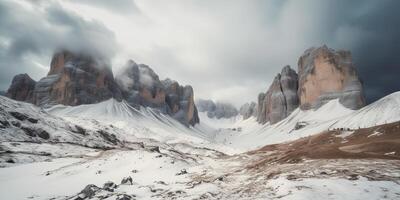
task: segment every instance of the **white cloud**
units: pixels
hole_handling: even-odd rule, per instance
[[[251,100],[255,101],[259,92],[265,92],[273,78],[285,65],[290,64],[292,68],[297,69],[297,60],[304,50],[310,47],[325,44],[334,48],[347,48],[353,50],[359,44],[371,40],[376,34],[358,24],[359,20],[376,19],[368,15],[376,9],[381,9],[386,2],[378,5],[377,1],[367,1],[363,3],[356,1],[339,0],[335,1],[306,0],[302,1],[294,0],[234,0],[230,1],[208,0],[195,1],[187,0],[117,0],[112,5],[107,1],[67,1],[56,0],[44,1],[44,5],[56,2],[69,13],[74,13],[86,21],[103,25],[112,32],[115,37],[116,46],[105,52],[113,55],[113,66],[115,71],[126,63],[127,59],[132,59],[139,63],[144,63],[150,66],[162,79],[168,77],[193,86],[196,97],[227,101],[237,105]],[[107,34],[101,36],[88,41],[90,45],[94,45],[103,50],[107,50],[108,44],[101,41],[107,39]],[[51,57],[42,55],[41,61],[35,61],[43,64],[42,60]],[[82,34],[77,37],[85,37],[88,35]],[[102,45],[95,45],[98,41]]]

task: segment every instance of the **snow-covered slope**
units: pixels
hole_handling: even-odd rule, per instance
[[[331,127],[336,128],[344,127],[353,129],[370,127],[378,125],[385,124],[393,122],[400,121],[400,92],[395,92],[373,103],[342,118],[336,123]]]
[[[316,110],[305,110],[297,109],[290,115],[279,123],[272,125],[268,123],[262,126],[257,125],[254,119],[250,119],[245,121],[235,121],[230,127],[241,127],[242,131],[237,133],[222,131],[217,134],[217,138],[222,138],[218,141],[224,141],[223,143],[234,148],[245,150],[249,150],[269,144],[279,143],[294,140],[303,137],[319,133],[332,129],[355,129],[375,126],[392,122],[400,121],[400,92],[396,92],[381,99],[359,110],[352,110],[344,107],[337,99],[333,100]],[[226,123],[224,126],[227,127]]]
[[[75,143],[83,146],[96,147],[107,147],[124,145],[121,143],[124,139],[120,129],[109,127],[91,120],[86,121],[84,126],[69,122],[61,118],[56,117],[37,107],[31,104],[12,100],[6,97],[0,96],[0,131],[0,141],[20,141],[40,143],[42,142],[63,143]]]
[[[276,159],[269,152],[249,153],[228,156],[220,152],[237,153],[274,143],[285,142],[333,128],[362,127],[399,120],[400,93],[394,93],[358,111],[346,109],[335,99],[317,110],[304,111],[297,109],[289,117],[274,125],[259,125],[253,117],[246,120],[236,119],[219,120],[202,117],[201,123],[192,128],[185,127],[173,119],[150,109],[135,110],[124,102],[119,102],[112,99],[96,104],[76,106],[57,106],[44,110],[30,104],[13,101],[5,97],[0,97],[0,165],[5,168],[0,168],[0,199],[72,199],[88,195],[94,195],[100,199],[107,195],[111,199],[118,199],[126,195],[133,199],[280,199],[317,199],[321,198],[354,199],[347,193],[352,192],[361,197],[376,199],[385,196],[392,200],[398,198],[399,191],[397,182],[399,173],[397,160],[363,160],[341,159],[333,161],[321,159],[282,164],[275,162],[265,163],[266,158]],[[105,185],[92,193],[84,189],[90,184]],[[119,186],[109,191],[106,187],[109,180]],[[132,184],[120,183],[125,177],[132,177]],[[379,181],[370,181],[362,176],[380,178]],[[364,193],[369,190],[373,195]],[[325,182],[327,187],[320,185]]]
[[[124,131],[125,137],[134,136],[135,138],[148,139],[153,139],[157,141],[170,144],[177,143],[186,143],[203,147],[212,148],[230,154],[236,153],[240,151],[215,142],[216,129],[205,124],[197,125],[194,127],[187,127],[169,116],[152,109],[142,107],[139,111],[132,107],[124,101],[120,102],[112,99],[95,104],[75,106],[66,106],[58,105],[46,110],[48,112],[53,115],[58,116],[68,121],[78,124],[85,124],[89,120],[95,120],[106,125],[115,127]]]
[[[359,127],[368,127],[400,120],[400,92],[396,92],[381,99],[376,102],[356,111],[345,108],[337,100],[333,100],[316,110],[309,110],[305,111],[298,109],[285,119],[274,125],[267,124],[263,125],[258,124],[254,118],[243,120],[239,117],[227,119],[208,118],[204,113],[200,113],[201,123],[193,127],[187,127],[168,116],[151,109],[145,108],[138,110],[130,106],[125,101],[120,102],[112,99],[96,104],[73,106],[75,107],[58,105],[44,111],[30,104],[18,102],[2,97],[3,106],[8,106],[10,110],[20,110],[33,116],[43,116],[39,123],[51,120],[47,124],[52,124],[53,129],[43,128],[55,136],[60,134],[64,138],[69,137],[75,125],[91,130],[97,130],[102,127],[107,127],[114,134],[123,140],[136,140],[140,138],[153,139],[160,142],[171,143],[187,143],[220,150],[230,154],[254,149],[269,144],[284,142],[319,133],[330,129],[343,128],[357,129]],[[28,137],[24,134],[16,134],[11,137],[23,137]],[[82,141],[93,141],[86,138]],[[7,131],[4,138],[11,132]],[[80,140],[79,136],[72,135]],[[15,128],[13,125],[8,128]],[[70,124],[74,124],[71,129]]]
[[[194,131],[178,122],[170,117],[151,109],[143,108],[139,111],[129,105],[124,101],[120,102],[110,98],[109,100],[95,104],[75,106],[68,106],[58,105],[46,110],[48,112],[52,114],[77,123],[85,123],[86,120],[94,119],[102,123],[113,125],[126,131],[126,134],[134,135],[138,137],[147,138],[152,138],[162,142],[173,141],[179,139],[193,141],[201,141],[197,139],[202,135],[195,135]]]

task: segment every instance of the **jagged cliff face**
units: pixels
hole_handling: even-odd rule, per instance
[[[103,64],[91,56],[75,54],[65,50],[54,55],[51,62],[50,70],[47,76],[38,81],[37,83],[25,74],[17,75],[8,91],[7,96],[17,100],[30,102],[40,106],[46,107],[59,104],[75,106],[76,105],[97,103],[112,98],[119,100],[125,100],[134,107],[139,108],[140,106],[156,108],[163,113],[171,116],[186,125],[194,125],[200,122],[194,100],[194,94],[192,86],[181,86],[175,81],[168,80],[160,81],[158,76],[149,66],[129,61],[123,72],[115,77],[115,81],[111,68]]]
[[[12,81],[11,85],[6,94],[7,97],[20,101],[23,101],[32,102],[33,98],[33,94],[36,82],[30,77],[26,74],[19,74],[14,77]]]
[[[325,46],[317,48],[311,48],[305,51],[298,61],[299,83],[299,88],[298,92],[300,100],[300,105],[302,109],[306,109],[317,108],[329,101],[338,98],[341,103],[346,107],[352,109],[359,109],[365,105],[365,101],[361,82],[358,77],[356,69],[353,65],[351,55],[349,51],[336,51]]]
[[[137,65],[134,61],[130,60],[127,64],[125,68],[121,73],[116,76],[117,83],[121,89],[124,99],[126,99],[129,104],[137,108],[141,106],[156,108],[166,112],[165,96],[166,98],[165,90],[158,76],[151,68],[146,65],[141,64]]]
[[[198,115],[198,111],[194,101],[194,92],[192,87],[187,85],[188,86],[181,86],[175,81],[169,80],[171,79],[167,79],[162,82],[166,92],[166,96],[165,101],[167,105],[167,113],[169,114],[182,123],[192,125],[196,124],[200,122]]]
[[[277,75],[266,93],[261,93],[259,96],[257,122],[265,124],[263,123],[269,122],[272,124],[278,122],[288,116],[292,111],[298,107],[299,103],[297,94],[298,86],[298,77],[296,72],[288,66],[285,66],[280,74]]]
[[[121,99],[121,93],[114,80],[113,74],[110,67],[96,60],[91,56],[76,54],[66,51],[62,51],[54,55],[51,62],[50,70],[47,76],[36,83],[33,95],[33,103],[42,106],[46,106],[58,104],[76,106],[74,105],[88,104],[100,102],[112,98]]]
[[[169,115],[186,125],[193,125],[199,122],[197,109],[194,103],[194,94],[192,86],[180,86],[178,82],[167,79],[167,80],[160,81],[158,76],[149,66],[141,64],[137,64],[133,61],[128,61],[128,63],[124,70],[120,74],[116,76],[117,83],[121,89],[124,99],[126,99],[129,104],[137,108],[141,106],[156,108],[162,112]]]
[[[359,109],[365,105],[365,100],[363,94],[362,84],[359,78],[355,67],[352,63],[351,53],[347,51],[336,51],[325,46],[317,48],[311,48],[305,51],[303,55],[299,58],[298,65],[298,74],[288,66],[284,67],[281,73],[277,75],[266,93],[259,94],[258,99],[258,109],[257,119],[259,123],[264,123],[269,122],[273,124],[285,118],[298,107],[304,110],[317,108],[334,99],[338,99],[341,104],[350,109]]]
[[[193,125],[199,123],[199,119],[196,107],[194,103],[194,94],[192,86],[181,86],[175,81],[168,80],[160,81],[158,76],[149,66],[129,61],[124,71],[114,79],[113,73],[110,67],[91,56],[81,54],[77,54],[67,51],[64,51],[54,54],[48,75],[36,83],[27,74],[23,74],[15,76],[6,96],[14,99],[33,103],[37,105],[46,107],[59,104],[75,106],[76,105],[97,103],[112,98],[119,100],[125,100],[134,107],[138,108],[141,106],[155,108],[166,114],[170,115],[179,121],[186,125]]]

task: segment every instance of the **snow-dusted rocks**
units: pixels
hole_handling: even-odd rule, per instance
[[[181,86],[178,82],[168,79],[160,81],[159,77],[149,66],[142,64],[136,64],[134,61],[130,60],[123,71],[116,76],[117,83],[121,89],[123,96],[131,106],[138,108],[141,106],[155,108],[163,113],[171,116],[185,125],[193,125],[199,122],[196,105],[194,103],[194,92],[192,87],[188,85],[186,86]]]
[[[115,79],[111,67],[101,58],[87,54],[81,53],[75,53],[65,50],[54,54],[48,75],[40,80],[36,83],[27,74],[23,74],[15,76],[8,92],[7,96],[16,100],[30,102],[43,107],[49,107],[59,104],[73,106],[85,104],[92,104],[104,101],[113,98],[119,101],[125,100],[132,106],[138,109],[141,107],[150,107],[156,109],[164,114],[168,114],[186,126],[193,125],[199,122],[199,118],[197,113],[197,109],[194,103],[194,92],[192,86],[181,86],[177,82],[167,79],[161,82],[158,76],[149,66],[129,61],[125,68]]]
[[[331,49],[324,45],[324,46],[316,48],[311,48],[305,51],[303,55],[299,59],[298,63],[299,83],[299,88],[298,92],[300,100],[300,105],[302,109],[317,108],[329,101],[338,98],[340,102],[346,107],[352,109],[359,109],[365,105],[365,100],[363,94],[362,84],[358,76],[357,71],[352,62],[351,52],[342,50],[336,51]]]
[[[54,116],[46,112],[40,108],[28,103],[15,101],[6,97],[0,96],[0,133],[2,141],[13,142],[24,141],[22,142],[40,143],[44,142],[53,143],[73,143],[81,146],[105,149],[117,146],[122,146],[116,128],[112,129],[98,124],[96,124],[95,128],[89,130],[76,124],[68,122],[60,118]],[[86,121],[86,124],[91,124],[96,122]]]
[[[134,107],[138,108],[141,106],[156,108],[166,112],[165,95],[166,97],[165,91],[158,76],[149,66],[141,64],[137,64],[133,61],[129,60],[124,69],[120,73],[116,75],[116,79],[117,83],[121,89],[124,98],[128,103]]]
[[[22,101],[32,102],[33,94],[36,82],[27,74],[19,74],[14,77],[10,86],[6,94],[7,97],[17,100]]]
[[[264,95],[263,93],[259,95],[258,104],[258,112],[257,121],[263,124],[269,122],[272,124],[278,122],[286,117],[294,110],[298,107],[299,103],[297,94],[298,84],[298,76],[296,72],[288,66],[286,66],[282,69],[281,73],[276,76],[272,84]]]
[[[121,184],[130,185],[134,184],[133,183],[133,179],[129,176],[127,177],[126,177],[121,180]]]

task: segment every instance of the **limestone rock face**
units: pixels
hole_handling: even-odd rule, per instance
[[[36,83],[33,95],[33,103],[42,106],[58,104],[69,105],[73,106],[76,105],[96,103],[106,100],[113,97],[121,101],[121,93],[117,85],[114,80],[113,74],[111,68],[90,56],[86,55],[74,54],[67,51],[63,51],[53,55],[51,63],[51,67],[48,75]]]
[[[260,93],[258,100],[258,113],[257,122],[265,124],[263,123],[269,122],[273,124],[287,117],[291,112],[297,108],[299,104],[299,100],[297,95],[298,85],[298,76],[296,72],[288,66],[285,66],[282,70],[282,72],[275,77],[273,82],[266,93]]]
[[[23,101],[32,102],[33,98],[33,94],[36,82],[29,75],[25,74],[19,74],[14,77],[11,84],[6,94],[7,97],[20,101]]]
[[[346,107],[352,109],[359,109],[365,105],[365,97],[364,99],[362,84],[358,76],[357,71],[352,62],[351,52],[347,51],[336,51],[325,46],[317,48],[311,48],[305,51],[298,61],[299,85],[298,93],[300,100],[300,105],[302,109],[309,109],[318,108],[330,100],[338,98],[340,102]]]
[[[238,115],[239,113],[237,109],[231,104],[222,102],[215,102],[211,100],[198,99],[200,100],[197,100],[196,104],[199,108],[200,113],[201,112],[205,112],[209,118],[215,118],[219,119],[224,118],[230,118]]]
[[[257,115],[257,104],[254,102],[250,102],[252,103],[246,103],[240,107],[239,112],[241,116],[242,114],[243,119],[245,120],[251,117],[256,117]]]
[[[165,101],[167,105],[167,113],[169,114],[179,121],[185,124],[190,125],[194,125],[200,122],[198,115],[198,111],[194,101],[194,92],[192,86],[187,85],[185,86],[181,86],[175,81],[169,80],[171,79],[167,79],[161,82],[164,86],[166,92],[166,96]]]
[[[124,99],[131,105],[137,108],[141,106],[155,108],[159,109],[165,113],[167,111],[166,107],[165,98],[166,96],[164,87],[159,79],[158,75],[149,67],[146,65],[141,64],[137,64],[130,59],[122,72],[116,76],[116,81],[121,89]]]
[[[159,77],[149,66],[142,64],[137,64],[133,61],[129,61],[121,74],[117,75],[115,79],[111,68],[100,59],[90,55],[74,53],[65,50],[54,54],[47,76],[36,82],[25,74],[18,75],[14,78],[11,86],[6,96],[17,100],[30,102],[43,107],[47,107],[58,104],[74,106],[76,105],[97,103],[112,98],[120,101],[124,99],[132,106],[138,108],[141,106],[155,108],[162,113],[170,115],[187,126],[199,123],[198,111],[194,102],[194,92],[192,86],[180,86],[177,81],[168,80],[160,81]]]
[[[194,103],[194,94],[192,86],[181,86],[178,82],[168,79],[161,81],[158,76],[149,66],[141,64],[136,64],[134,61],[130,60],[123,71],[116,76],[117,83],[121,89],[123,97],[129,104],[137,108],[141,106],[155,108],[161,111],[162,113],[170,115],[185,125],[193,125],[199,122],[199,119],[196,107]]]

